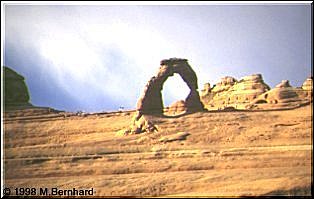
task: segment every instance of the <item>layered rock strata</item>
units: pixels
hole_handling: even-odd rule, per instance
[[[248,105],[247,106],[248,109],[267,109],[290,108],[294,108],[299,107],[303,105],[308,104],[312,101],[312,97],[311,90],[305,90],[310,88],[308,87],[304,87],[307,89],[303,89],[303,86],[298,88],[295,88],[291,86],[288,80],[282,80],[282,82],[277,85],[272,89],[264,93],[259,96]]]
[[[208,93],[208,89],[206,89],[206,93],[201,93],[201,99],[205,105],[206,108],[210,110],[224,109],[232,107],[238,109],[245,109],[246,104],[247,105],[258,96],[263,93],[269,90],[271,88],[266,84],[264,82],[261,74],[254,74],[252,75],[246,76],[240,79],[239,81],[234,78],[229,76],[222,78],[220,82],[213,86]]]

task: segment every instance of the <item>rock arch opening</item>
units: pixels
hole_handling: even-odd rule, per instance
[[[180,100],[185,100],[188,95],[190,91],[189,87],[187,85],[182,78],[178,74],[174,74],[174,76],[168,78],[166,82],[164,83],[162,91],[162,99],[164,107],[164,108],[168,107],[172,104]]]

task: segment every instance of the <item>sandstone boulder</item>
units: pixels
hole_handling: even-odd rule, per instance
[[[184,100],[181,100],[177,101],[173,103],[167,108],[167,112],[164,114],[171,115],[178,115],[186,113],[187,110],[185,101]]]
[[[170,135],[164,136],[159,139],[159,142],[164,142],[162,143],[177,141],[181,141],[186,139],[186,137],[190,135],[189,133],[185,132],[178,132],[178,133]]]
[[[155,119],[153,116],[149,115],[143,115],[139,112],[136,112],[133,116],[132,121],[129,127],[126,129],[119,130],[116,134],[117,136],[121,136],[137,134],[144,133],[149,133],[158,132],[158,127],[155,123]]]
[[[274,87],[279,88],[284,88],[291,87],[290,82],[289,84],[289,80],[281,80],[283,81]]]
[[[300,98],[308,100],[311,102],[312,102],[313,98],[313,91],[312,93],[313,88],[312,86],[313,84],[312,77],[308,77],[310,78],[307,78],[300,88],[297,89],[297,94],[298,94]]]
[[[308,77],[302,85],[302,88],[303,90],[307,90],[312,91],[313,87],[313,81],[312,77]]]

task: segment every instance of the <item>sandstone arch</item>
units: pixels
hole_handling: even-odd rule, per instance
[[[159,70],[156,76],[154,76],[150,79],[146,85],[142,94],[137,103],[136,112],[133,117],[132,122],[130,126],[127,130],[122,130],[117,132],[118,135],[122,135],[135,134],[145,132],[154,132],[159,130],[154,120],[154,115],[159,115],[163,114],[164,106],[163,108],[162,93],[163,85],[168,78],[176,73],[180,75],[185,83],[187,84],[190,89],[190,93],[189,94],[184,101],[181,101],[185,107],[186,112],[190,113],[204,110],[204,107],[200,99],[198,92],[197,78],[196,74],[188,63],[187,59],[172,58],[170,59],[166,59],[161,61]]]
[[[197,90],[198,88],[197,82],[197,78],[196,74],[192,68],[188,63],[188,59],[173,58],[169,58],[171,59],[166,59],[161,61],[159,70],[156,76],[154,76],[150,79],[145,87],[143,92],[137,103],[137,111],[143,114],[163,114],[163,109],[162,92],[163,86],[168,77],[172,76],[176,73],[180,75],[184,82],[186,83],[190,90],[190,92],[184,102],[187,110],[187,112],[195,112],[200,111],[204,109],[203,104],[201,103],[199,94]]]

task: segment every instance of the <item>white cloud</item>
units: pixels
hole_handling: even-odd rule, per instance
[[[59,29],[55,27],[52,31],[46,23],[45,31],[37,42],[40,47],[38,49],[42,56],[50,63],[50,73],[55,75],[56,82],[70,94],[82,100],[89,100],[80,95],[86,89],[92,89],[95,93],[102,93],[117,99],[122,98],[129,100],[128,106],[136,105],[135,103],[146,82],[157,72],[159,65],[160,59],[171,57],[179,53],[172,43],[164,39],[158,32],[140,27],[133,27],[124,23],[113,23],[104,25],[86,24],[80,26]],[[167,99],[182,99],[180,90],[187,88],[185,87],[178,87],[178,83],[170,79],[166,86]],[[115,50],[119,57],[114,57],[110,54],[111,50]]]

